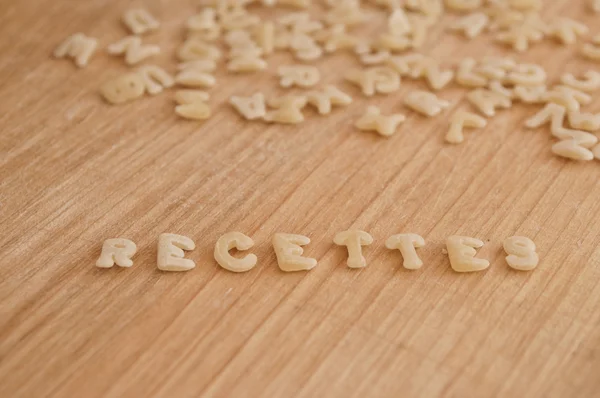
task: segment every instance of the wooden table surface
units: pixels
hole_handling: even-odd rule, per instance
[[[121,106],[108,106],[98,95],[99,84],[127,70],[122,59],[106,55],[105,47],[127,33],[118,20],[124,11],[142,3],[126,1],[6,0],[0,1],[0,266],[0,397],[438,397],[600,397],[600,166],[597,161],[579,163],[555,157],[550,150],[553,140],[547,129],[526,130],[522,122],[540,108],[519,104],[491,119],[484,130],[469,132],[461,146],[443,143],[449,115],[458,108],[467,108],[464,89],[454,85],[438,94],[454,105],[431,120],[403,108],[402,97],[411,90],[427,87],[421,82],[404,80],[400,93],[367,99],[340,78],[344,71],[359,64],[348,54],[337,54],[317,62],[325,83],[334,83],[355,97],[352,105],[323,117],[308,109],[305,123],[293,127],[244,121],[225,102],[231,95],[278,94],[276,68],[295,61],[284,52],[269,58],[269,71],[253,75],[233,76],[218,72],[219,84],[211,91],[214,116],[204,123],[181,120],[173,112],[173,90]],[[143,4],[162,21],[162,28],[145,39],[164,50],[153,62],[175,72],[174,49],[182,42],[183,22],[198,9],[192,1],[154,0]],[[470,42],[442,30],[442,25],[435,26],[423,51],[451,66],[464,57],[512,53],[485,35]],[[220,269],[211,256],[216,239],[227,231],[241,231],[255,239],[259,265],[248,273],[236,274]],[[312,239],[305,252],[320,262],[311,272],[283,273],[278,269],[270,242],[274,232],[303,233]],[[164,273],[156,269],[156,240],[162,232],[182,233],[196,241],[197,249],[187,254],[198,266],[188,273]],[[577,56],[577,49],[545,41],[515,59],[542,63],[553,81],[565,71],[580,73],[595,66]],[[443,251],[445,238],[453,233],[477,237],[487,242],[477,256],[489,259],[492,265],[484,272],[461,274],[453,272]],[[407,114],[407,122],[389,139],[355,130],[353,123],[369,103]],[[79,70],[68,60],[51,60],[50,53],[67,35],[80,31],[99,39],[101,47],[87,68]],[[516,233],[534,239],[542,262],[534,272],[518,272],[507,267],[501,242]],[[139,246],[132,269],[99,269],[94,266],[104,238],[127,237]],[[346,250],[331,243],[335,233],[350,228],[365,229],[376,239],[364,252],[369,267],[357,271],[346,267]],[[402,269],[400,253],[384,249],[385,238],[400,231],[422,234],[428,245],[418,251],[425,264],[419,272]],[[543,16],[567,15],[585,22],[597,34],[600,20],[577,1],[547,1]],[[599,96],[586,110],[600,111]]]

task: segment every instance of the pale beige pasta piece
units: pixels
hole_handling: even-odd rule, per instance
[[[219,24],[222,29],[227,30],[248,29],[255,26],[259,25],[261,21],[259,16],[250,13],[245,10],[237,10],[231,12],[221,13],[219,16]]]
[[[412,91],[405,96],[404,101],[404,105],[413,110],[425,116],[431,117],[435,116],[450,105],[450,103],[437,97],[434,93],[420,90]]]
[[[232,30],[227,33],[224,37],[224,42],[230,47],[243,47],[241,48],[250,47],[254,47],[255,43],[249,31],[239,29],[241,30]]]
[[[164,271],[187,271],[195,268],[195,264],[192,260],[184,258],[184,250],[190,251],[195,249],[195,243],[189,238],[185,236],[167,233],[164,233],[159,236],[157,255],[157,268]]]
[[[134,242],[130,240],[122,238],[114,238],[105,240],[102,247],[101,255],[96,262],[96,266],[100,268],[112,268],[115,264],[118,266],[128,268],[134,264],[131,258],[135,255],[137,248]]]
[[[445,4],[448,9],[455,11],[464,12],[473,11],[479,8],[483,5],[483,0],[445,0]]]
[[[504,86],[500,81],[494,80],[489,83],[487,88],[491,91],[506,96],[507,98],[514,99],[514,91]]]
[[[398,250],[401,252],[403,259],[403,266],[405,269],[414,270],[420,269],[424,264],[417,254],[416,249],[425,246],[425,240],[420,235],[412,233],[408,233],[406,234],[399,234],[391,236],[385,241],[385,247],[391,250]]]
[[[181,117],[186,119],[193,120],[204,120],[208,119],[211,115],[211,110],[209,106],[206,102],[200,101],[194,101],[196,102],[182,104],[175,106],[175,113]]]
[[[591,60],[596,61],[600,61],[600,40],[596,40],[596,44],[588,43],[584,44],[581,51],[583,56],[588,59]]]
[[[294,96],[289,95],[267,101],[270,107],[277,108],[273,111],[267,112],[263,119],[268,122],[286,124],[296,124],[305,120],[301,110],[307,105],[308,101],[306,96]]]
[[[355,122],[355,127],[361,130],[368,131],[374,131],[383,136],[388,137],[392,135],[396,132],[398,126],[407,118],[402,114],[395,114],[388,116],[382,115],[381,110],[375,106],[369,106],[365,114]]]
[[[85,67],[96,50],[98,42],[95,38],[89,37],[81,33],[77,33],[68,37],[56,48],[53,54],[55,58],[59,58],[70,57],[74,59],[76,65],[80,68]]]
[[[170,75],[160,67],[153,65],[145,65],[141,67],[136,71],[142,76],[145,86],[145,89],[149,94],[154,95],[162,92],[164,88],[168,88],[172,87],[175,83],[175,81],[171,75]]]
[[[187,89],[185,90],[178,90],[175,94],[175,101],[179,104],[188,104],[198,102],[205,102],[209,100],[210,96],[206,91],[198,90]]]
[[[545,85],[537,86],[524,86],[516,85],[512,91],[513,93],[513,99],[518,100],[525,103],[531,104],[546,103],[546,98],[547,88]]]
[[[214,258],[221,267],[227,270],[238,273],[242,272],[246,272],[254,268],[257,262],[257,256],[253,254],[249,254],[240,259],[232,256],[229,251],[234,248],[240,251],[248,250],[254,246],[254,242],[251,238],[244,234],[239,232],[230,232],[221,236],[216,242],[214,250]]]
[[[297,12],[295,13],[289,13],[283,16],[278,19],[278,23],[282,26],[286,28],[292,35],[301,34],[311,35],[315,33],[323,31],[324,25],[319,21],[315,20],[311,20],[310,15],[306,12]]]
[[[262,49],[265,55],[272,54],[275,48],[275,27],[274,23],[269,21],[265,21],[255,27],[254,33],[254,37],[257,45]]]
[[[249,120],[261,119],[265,117],[266,113],[266,103],[264,95],[261,93],[256,93],[249,97],[232,96],[229,102],[234,108],[239,113],[245,118]]]
[[[454,77],[454,72],[451,70],[443,70],[436,64],[431,64],[429,65],[425,65],[423,70],[421,73],[425,78],[430,88],[437,91],[442,89],[448,85],[452,81]],[[413,69],[413,72],[417,73],[417,69]]]
[[[498,32],[496,31],[506,30],[513,26],[523,22],[525,18],[524,13],[511,9],[507,7],[494,7],[484,10],[491,19],[488,26],[488,30],[492,32]]]
[[[373,65],[382,64],[389,60],[391,55],[389,51],[385,50],[380,50],[374,53],[368,53],[360,54],[359,58],[362,64],[367,65]]]
[[[175,77],[175,81],[178,85],[186,87],[201,88],[207,88],[215,86],[216,82],[216,78],[210,73],[191,67],[181,70]]]
[[[451,266],[455,272],[472,272],[481,271],[487,269],[490,264],[487,260],[473,257],[477,254],[476,249],[483,247],[484,243],[480,240],[475,238],[463,236],[449,236],[446,241],[446,246]]]
[[[577,79],[574,75],[570,73],[566,73],[561,76],[561,83],[574,89],[588,93],[600,90],[600,72],[589,70],[583,74],[583,79]]]
[[[355,69],[346,74],[345,78],[349,81],[360,87],[364,95],[368,96],[372,96],[377,93],[388,94],[399,90],[400,86],[400,76],[392,68],[381,66],[377,66],[363,70]]]
[[[146,90],[146,85],[143,76],[138,73],[128,73],[108,81],[100,87],[100,93],[106,101],[112,104],[121,104],[138,98],[142,96]]]
[[[496,37],[496,40],[511,46],[516,52],[525,52],[529,47],[530,43],[540,41],[545,37],[544,32],[536,27],[526,23],[512,26],[508,31],[499,32]]]
[[[333,241],[337,245],[347,247],[348,255],[347,266],[350,268],[363,268],[367,266],[366,260],[362,254],[362,246],[372,245],[373,241],[372,236],[367,232],[359,230],[348,230],[336,234]]]
[[[194,70],[204,72],[214,72],[216,69],[216,64],[215,60],[211,59],[199,59],[201,60],[190,61],[184,62],[179,64],[177,68],[181,71],[184,70]]]
[[[477,87],[485,87],[488,83],[488,79],[474,72],[474,69],[477,63],[474,59],[470,58],[463,58],[458,67],[455,78],[456,82],[460,85],[464,87],[474,88]]]
[[[294,52],[305,50],[310,50],[316,47],[320,48],[315,39],[309,35],[302,33],[296,33],[290,35],[289,42],[289,48]]]
[[[600,13],[600,0],[588,0],[591,10],[595,12],[596,13]]]
[[[502,108],[509,109],[512,105],[512,100],[505,96],[496,92],[485,89],[475,89],[467,94],[466,98],[473,106],[483,114],[489,117],[494,116],[497,108]]]
[[[594,157],[589,155],[592,152],[587,150],[593,147],[598,141],[598,137],[585,131],[562,128],[557,133],[553,133],[554,136],[562,140],[559,144],[554,144],[555,147],[560,144],[565,144],[570,143],[570,146],[577,147],[575,150],[581,153],[581,158],[578,160],[590,160]]]
[[[125,12],[122,18],[122,20],[125,25],[133,34],[138,35],[153,31],[158,29],[160,25],[158,21],[145,9],[132,9]]]
[[[536,251],[536,245],[531,239],[521,236],[513,236],[506,239],[503,244],[503,248],[508,255],[506,258],[507,264],[514,269],[524,271],[529,271],[535,269],[539,262],[539,257]]]
[[[398,57],[389,64],[404,77],[406,75],[414,79],[423,77],[425,77],[431,89],[438,90],[444,88],[447,84],[451,82],[454,77],[454,72],[450,70],[442,70],[436,60],[432,58],[423,56],[420,54],[414,54],[403,57]],[[404,59],[405,63],[404,65],[398,60]],[[401,73],[403,70],[405,73]]]
[[[562,157],[577,160],[591,160],[595,157],[590,149],[598,142],[597,137],[584,131],[567,129],[563,127],[565,115],[567,111],[565,107],[553,103],[549,103],[539,112],[524,123],[528,128],[535,128],[550,123],[552,135],[562,140],[552,146],[552,152]]]
[[[451,116],[449,129],[445,137],[446,142],[453,144],[458,144],[464,142],[464,128],[476,128],[480,129],[485,127],[487,123],[486,119],[474,113],[466,111],[459,111]]]
[[[525,121],[525,126],[529,128],[537,128],[549,123],[551,124],[551,131],[554,133],[558,131],[563,128],[564,119],[566,114],[566,110],[563,106],[553,103],[548,103],[545,107],[533,116]]]
[[[201,30],[218,24],[217,13],[215,9],[211,7],[206,7],[199,13],[192,16],[187,19],[186,25],[187,29],[192,30]]]
[[[587,105],[592,102],[592,97],[588,94],[582,91],[577,90],[567,86],[558,85],[558,86],[551,87],[553,88],[545,94],[545,101],[555,103],[565,107],[569,111],[578,111],[582,105]]]
[[[267,69],[268,63],[258,55],[248,52],[247,52],[234,57],[229,61],[227,65],[227,69],[229,72],[242,73],[255,72]]]
[[[424,76],[424,71],[427,66],[436,64],[436,62],[433,58],[427,57],[419,53],[413,53],[405,55],[392,57],[387,64],[401,76],[408,76],[414,78],[418,78]]]
[[[543,85],[546,80],[546,73],[544,69],[540,66],[535,64],[519,64],[514,67],[514,69],[508,73],[507,77],[507,81],[513,85],[530,86],[536,86]]]
[[[594,132],[600,130],[600,113],[596,114],[590,113],[582,113],[578,111],[568,111],[568,117],[569,125],[574,129],[586,131],[590,132]]]
[[[506,73],[510,72],[517,66],[517,62],[512,58],[508,57],[503,57],[487,56],[483,57],[480,63],[482,69],[486,69],[482,67],[487,67],[502,70]]]
[[[493,66],[480,64],[474,68],[473,72],[487,79],[488,79],[488,85],[490,80],[503,81],[507,73],[503,69]]]
[[[431,19],[417,15],[410,15],[409,18],[411,25],[412,29],[411,34],[411,41],[410,43],[411,47],[416,49],[421,48],[425,44],[427,37],[429,31],[431,26],[435,21],[435,19]]]
[[[554,37],[556,40],[565,45],[571,45],[575,43],[578,37],[585,36],[589,32],[589,28],[584,24],[578,21],[568,18],[560,17],[551,26],[550,24],[549,36]]]
[[[319,46],[313,38],[305,34],[294,34],[291,38],[289,43],[290,47],[293,51],[295,57],[300,60],[309,61],[315,60],[321,57],[323,53],[323,49]]]
[[[479,36],[482,31],[486,28],[489,23],[489,17],[485,14],[480,12],[476,12],[463,17],[458,20],[454,23],[450,25],[450,29],[454,31],[458,31],[463,33],[466,37],[471,39]]]
[[[584,147],[585,142],[582,142],[582,139],[587,139],[591,136],[588,132],[583,134],[589,135],[585,137],[570,137],[561,141],[557,143],[552,146],[552,152],[557,155],[568,159],[580,161],[590,161],[594,159],[594,153],[589,149]],[[594,146],[591,144],[590,148]],[[571,131],[577,131],[576,129]]]
[[[125,63],[129,65],[133,65],[155,55],[160,54],[160,47],[153,45],[143,45],[141,37],[135,36],[128,36],[115,43],[112,44],[107,47],[107,52],[112,55],[125,55]]]
[[[211,115],[211,111],[209,106],[206,102],[209,98],[209,94],[200,90],[179,90],[175,96],[175,100],[179,105],[175,107],[175,113],[183,118],[191,120],[203,120],[208,119]]]
[[[280,85],[285,88],[293,87],[296,86],[305,88],[314,86],[320,81],[320,74],[319,69],[313,66],[297,65],[293,65],[291,66],[282,66],[278,68],[278,74],[280,78]]]
[[[237,28],[239,29],[231,29],[226,32],[223,36],[224,42],[227,46],[232,47],[237,47],[254,46],[256,45],[252,35],[257,26],[247,29]]]
[[[192,61],[206,59],[218,60],[221,56],[221,52],[217,46],[195,38],[189,38],[184,43],[177,51],[177,56],[180,61]]]
[[[391,52],[399,52],[404,51],[412,47],[413,43],[412,39],[407,36],[403,35],[395,35],[388,33],[381,33],[375,43],[376,48],[387,50]]]
[[[322,57],[323,51],[321,47],[314,45],[316,46],[299,49],[294,51],[294,55],[296,59],[304,61],[313,61],[318,59]]]
[[[212,27],[199,30],[188,30],[185,38],[192,40],[198,40],[206,42],[213,42],[217,40],[221,35],[221,30],[220,25],[215,25]]]
[[[306,94],[308,104],[313,105],[318,111],[320,115],[330,114],[333,105],[343,106],[352,103],[352,97],[338,89],[338,88],[332,85],[327,85],[325,88],[319,91],[311,91]]]
[[[408,34],[412,32],[411,24],[405,12],[402,8],[398,7],[393,10],[388,19],[388,23],[387,25],[389,33],[394,36],[400,36]]]
[[[229,102],[234,108],[239,113],[248,120],[260,119],[265,117],[266,113],[266,104],[264,95],[261,93],[256,93],[249,97],[232,96]]]
[[[201,13],[192,16],[188,18],[186,25],[190,35],[195,39],[199,39],[205,41],[213,41],[219,38],[221,34],[221,27],[217,21],[217,15],[215,9],[208,7],[203,9]]]
[[[227,54],[227,58],[230,60],[241,57],[252,58],[259,58],[263,55],[263,51],[260,47],[253,45],[246,47],[238,46],[240,47],[232,47]]]
[[[275,233],[272,240],[272,244],[276,255],[279,267],[282,271],[287,272],[310,270],[317,266],[317,260],[313,258],[303,257],[302,255],[304,251],[302,247],[307,245],[311,242],[308,237],[301,235],[281,233]]]

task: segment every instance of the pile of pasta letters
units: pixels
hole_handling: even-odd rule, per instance
[[[183,118],[203,121],[211,116],[210,95],[206,90],[218,84],[214,74],[220,60],[225,58],[227,71],[234,73],[257,73],[268,68],[267,57],[277,51],[289,51],[299,63],[280,66],[277,71],[281,87],[307,90],[300,94],[267,98],[260,91],[250,96],[232,96],[228,102],[244,119],[295,125],[304,121],[303,109],[309,105],[322,115],[329,114],[334,106],[342,107],[354,101],[350,95],[334,85],[318,86],[321,78],[319,69],[310,63],[335,52],[346,51],[355,54],[362,66],[345,71],[346,82],[358,87],[364,96],[389,95],[399,90],[403,79],[424,79],[430,90],[412,90],[402,100],[406,107],[427,117],[435,117],[451,104],[438,95],[452,82],[469,90],[465,97],[474,111],[460,110],[450,116],[445,140],[453,145],[464,142],[464,129],[482,129],[498,109],[510,109],[515,103],[538,104],[543,108],[524,122],[527,128],[549,125],[551,133],[558,141],[552,145],[552,152],[561,157],[583,161],[600,159],[600,145],[594,133],[600,130],[600,114],[586,113],[581,108],[593,102],[592,94],[600,89],[600,72],[590,69],[581,76],[565,73],[558,82],[551,84],[542,65],[518,62],[509,57],[464,58],[452,68],[421,52],[430,28],[449,13],[460,14],[448,29],[469,39],[488,32],[499,43],[521,53],[545,38],[566,46],[577,46],[581,58],[600,64],[600,33],[593,37],[588,26],[577,20],[561,17],[545,22],[540,15],[543,0],[362,0],[207,0],[197,14],[189,17],[185,24],[187,37],[177,50],[178,70],[174,76],[158,66],[144,63],[160,52],[159,46],[144,43],[144,34],[160,29],[160,22],[145,9],[131,9],[123,15],[123,22],[131,34],[107,47],[108,54],[124,57],[124,63],[136,68],[105,83],[100,88],[101,95],[111,104],[120,104],[137,99],[146,94],[156,95],[173,86],[182,87],[175,94],[175,112]],[[403,113],[384,114],[378,106],[367,106],[365,112],[354,122],[357,129],[377,132],[382,136],[392,136],[405,119]],[[55,48],[54,57],[72,57],[77,66],[86,67],[98,47],[97,39],[76,32]],[[387,25],[385,32],[367,38],[352,33],[355,27],[369,23],[364,8],[374,6],[386,13]],[[263,20],[251,11],[257,7],[281,7],[289,8],[290,12],[274,20]],[[307,11],[317,1],[327,9],[318,20]],[[600,14],[600,0],[586,0],[586,7]],[[224,44],[227,49],[225,55],[220,48]]]

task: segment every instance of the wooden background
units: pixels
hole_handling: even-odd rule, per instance
[[[319,62],[324,83],[335,83],[354,96],[355,103],[324,118],[306,109],[307,122],[291,127],[244,121],[225,102],[232,94],[280,93],[274,73],[278,64],[294,62],[288,54],[271,56],[269,72],[244,76],[219,75],[219,85],[211,91],[214,116],[204,123],[181,120],[173,112],[173,90],[122,106],[109,106],[96,94],[100,84],[126,70],[121,58],[109,57],[103,49],[126,33],[118,19],[124,10],[143,3],[127,1],[4,0],[0,1],[0,397],[355,397],[596,397],[600,395],[600,166],[597,162],[577,163],[552,156],[549,130],[525,130],[522,122],[539,108],[520,104],[492,119],[485,130],[467,133],[465,144],[454,146],[443,143],[449,114],[463,106],[465,90],[453,85],[439,95],[454,102],[452,108],[430,120],[402,108],[402,98],[408,90],[425,87],[422,82],[405,81],[400,93],[368,100],[339,77],[344,70],[359,64],[349,55],[335,55]],[[164,49],[156,63],[174,72],[174,48],[182,42],[183,22],[198,9],[192,1],[154,0],[143,4],[162,21],[162,29],[144,39]],[[212,258],[213,244],[221,234],[237,229],[255,239],[259,265],[249,273],[234,274],[219,268]],[[438,27],[432,31],[425,50],[450,66],[467,55],[511,54],[486,36],[469,42]],[[273,232],[301,233],[312,237],[305,253],[320,260],[312,272],[285,274],[278,269],[270,243]],[[198,264],[188,273],[162,273],[156,269],[156,242],[162,231],[191,236],[198,248],[187,255]],[[487,242],[478,254],[493,263],[486,272],[454,274],[442,249],[449,234],[466,234]],[[576,47],[564,48],[547,40],[516,59],[543,63],[553,80],[565,71],[580,73],[594,66],[576,56]],[[79,31],[98,38],[102,47],[87,69],[79,70],[68,60],[51,60],[50,53],[66,36]],[[369,103],[407,114],[407,121],[389,140],[351,127]],[[512,271],[505,262],[501,241],[517,233],[535,240],[542,263],[530,273]],[[345,249],[332,244],[334,233],[352,227],[369,231],[377,241],[364,252],[370,266],[362,270],[347,269]],[[133,268],[101,270],[94,266],[104,238],[127,237],[139,245]],[[401,254],[384,249],[385,238],[399,232],[419,232],[428,242],[420,252],[425,267],[414,273],[401,268]],[[567,15],[585,21],[597,34],[600,18],[589,13],[579,1],[547,1],[543,16]],[[600,98],[585,110],[600,112]]]

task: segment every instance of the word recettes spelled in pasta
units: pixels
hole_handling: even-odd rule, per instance
[[[285,272],[307,271],[316,267],[318,263],[316,259],[304,256],[304,247],[310,243],[310,238],[303,235],[284,233],[275,233],[271,242],[280,269]],[[254,240],[240,232],[228,232],[219,238],[214,247],[214,258],[221,267],[232,272],[248,272],[258,264],[258,257],[254,254],[248,254],[240,258],[231,255],[230,250],[249,251],[254,245]],[[163,271],[189,271],[197,266],[193,260],[185,257],[185,251],[193,251],[196,246],[193,240],[183,235],[164,233],[159,236],[157,252],[157,268]],[[458,273],[481,271],[489,267],[490,261],[475,257],[478,249],[484,246],[483,241],[472,237],[453,235],[446,239],[446,249],[451,268]],[[507,254],[506,261],[510,268],[523,271],[530,271],[537,267],[539,260],[535,244],[531,239],[521,236],[513,236],[506,239],[503,244],[504,249]],[[363,254],[363,247],[373,244],[374,239],[368,232],[360,230],[347,230],[336,234],[333,240],[334,245],[345,247],[347,254],[347,267],[352,268],[367,268],[367,260]],[[133,241],[122,238],[106,239],[103,244],[101,253],[96,263],[98,268],[110,268],[115,265],[127,268],[133,266],[133,257],[138,249]],[[390,250],[398,250],[403,258],[403,267],[410,270],[419,270],[424,264],[416,250],[426,245],[424,238],[414,233],[404,233],[391,236],[385,241],[385,247]]]
[[[202,0],[199,11],[181,22],[185,35],[174,51],[179,64],[172,73],[168,67],[148,64],[162,53],[156,42],[161,30],[160,19],[144,8],[128,9],[121,18],[127,33],[106,47],[107,53],[122,58],[131,71],[113,77],[99,87],[100,94],[109,104],[120,105],[142,98],[145,94],[156,95],[176,85],[174,111],[181,118],[198,121],[210,118],[215,100],[207,91],[219,87],[222,73],[249,75],[258,73],[275,74],[281,88],[290,92],[273,96],[264,91],[231,95],[228,103],[244,120],[293,125],[304,122],[309,114],[324,116],[334,112],[334,107],[346,107],[355,102],[352,93],[366,97],[353,111],[355,128],[390,138],[407,118],[401,109],[380,110],[379,105],[363,102],[381,96],[396,97],[395,103],[428,118],[447,117],[447,128],[443,139],[449,144],[456,145],[465,142],[464,129],[484,130],[490,119],[506,113],[518,104],[539,105],[542,109],[524,124],[528,129],[550,124],[552,136],[560,140],[551,146],[552,152],[563,158],[582,161],[600,159],[600,147],[596,135],[600,128],[600,113],[584,112],[600,88],[600,73],[592,68],[600,62],[600,32],[580,20],[564,16],[544,18],[544,0]],[[439,40],[440,30],[465,40],[489,40],[519,54],[545,42],[574,49],[580,60],[589,64],[588,70],[580,74],[564,72],[556,83],[549,79],[544,65],[519,61],[510,56],[473,58],[466,56],[451,66],[427,53],[426,44]],[[99,40],[84,33],[76,33],[67,37],[54,51],[55,58],[71,58],[80,69],[89,65],[99,46]],[[465,89],[463,100],[472,110],[467,110],[453,101],[445,100],[443,90],[453,86]],[[272,55],[286,51],[294,61],[279,61],[275,70],[269,66]],[[319,67],[321,58],[346,53],[345,61],[334,60],[327,68]],[[586,9],[600,14],[600,1],[581,0]],[[419,81],[426,86],[417,88],[412,81]],[[348,62],[347,55],[356,59],[354,63]],[[336,83],[325,81],[333,77]]]

